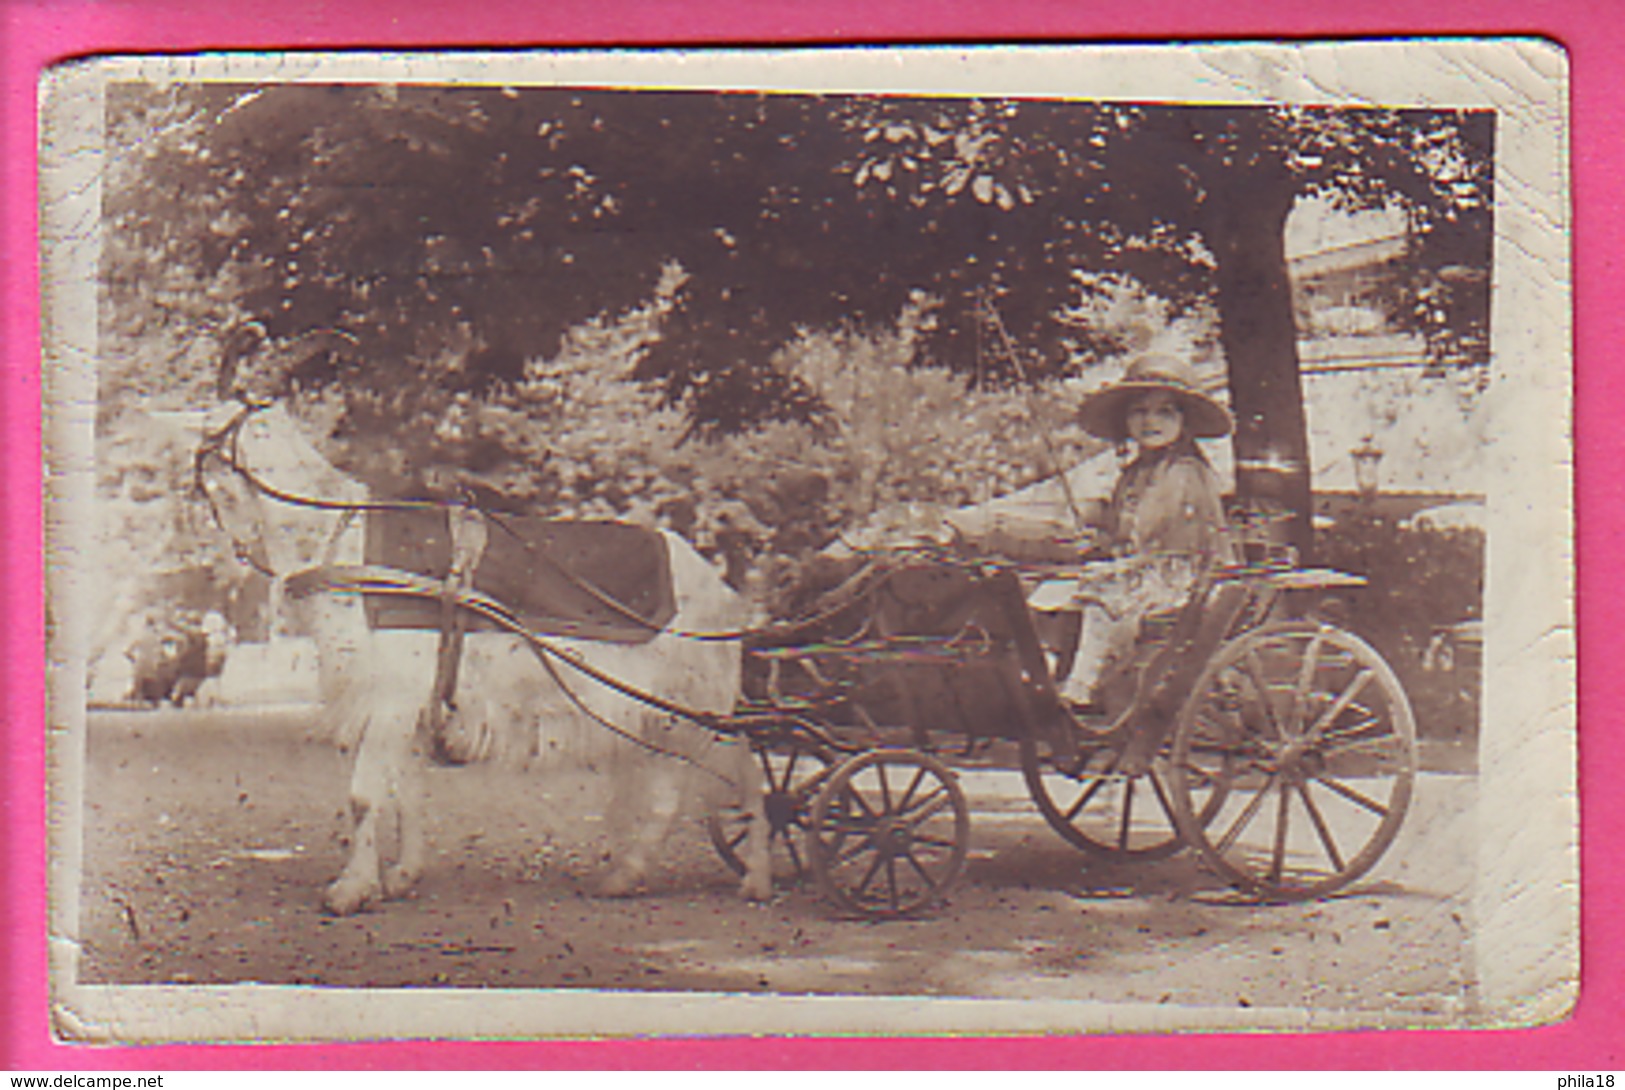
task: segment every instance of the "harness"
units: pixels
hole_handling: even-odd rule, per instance
[[[510,608],[472,587],[473,575],[486,549],[492,524],[512,535],[574,587],[629,622],[656,631],[663,631],[636,611],[523,539],[494,512],[480,509],[467,494],[455,500],[387,500],[339,501],[293,493],[267,482],[250,468],[241,455],[240,437],[247,420],[270,405],[249,403],[219,430],[206,435],[194,458],[194,481],[218,525],[234,542],[238,557],[271,579],[279,578],[229,528],[207,483],[206,468],[211,459],[220,462],[257,494],[290,506],[341,513],[328,552],[358,513],[443,511],[452,547],[449,575],[443,580],[381,565],[323,563],[288,576],[284,582],[289,596],[296,598],[324,592],[403,596],[439,602],[439,639],[431,703],[421,712],[419,726],[430,737],[437,760],[458,763],[446,746],[445,727],[456,709],[455,694],[469,615],[477,616],[522,639],[575,707],[617,736],[646,751],[704,768],[696,761],[631,734],[592,710],[559,674],[558,663],[638,703],[724,735],[788,728],[830,745],[834,742],[812,722],[781,714],[724,715],[690,708],[626,684],[531,630]],[[746,631],[694,632],[667,629],[668,634],[699,641],[736,641],[750,634]]]
[[[625,621],[644,630],[702,642],[734,642],[752,635],[752,630],[741,629],[706,632],[668,628],[658,625],[528,541],[498,512],[479,506],[468,491],[451,500],[384,500],[342,501],[309,496],[278,488],[253,471],[240,455],[240,431],[255,412],[270,408],[269,404],[249,403],[222,428],[206,436],[194,458],[194,474],[197,490],[205,497],[217,524],[229,535],[213,497],[205,486],[204,467],[211,457],[222,462],[257,493],[287,505],[342,514],[347,517],[334,528],[334,539],[344,532],[355,514],[402,512],[446,512],[449,520],[453,511],[469,512],[495,527],[575,588]],[[278,575],[247,554],[235,537],[239,557],[269,578],[276,579]],[[480,557],[477,553],[470,564],[470,576]],[[455,555],[457,528],[451,527]]]
[[[529,629],[508,607],[472,587],[449,587],[451,581],[370,565],[328,565],[307,569],[287,579],[287,592],[296,598],[324,592],[437,598],[454,603],[457,612],[476,615],[524,641],[574,707],[617,736],[646,751],[704,768],[687,755],[670,751],[627,732],[588,707],[557,671],[560,663],[591,680],[652,709],[691,722],[719,735],[755,735],[764,731],[789,729],[837,750],[843,748],[812,721],[780,712],[768,713],[723,714],[694,709],[635,688]],[[448,642],[443,635],[437,662],[436,703],[443,703],[443,678],[438,664],[446,658]],[[446,719],[437,720],[442,729]]]

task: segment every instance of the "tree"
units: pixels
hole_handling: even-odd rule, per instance
[[[971,199],[1014,216],[1029,204],[1044,208],[1050,248],[1038,251],[1040,261],[1127,268],[1175,300],[1208,297],[1216,308],[1237,428],[1234,442],[1241,497],[1290,515],[1289,539],[1303,548],[1309,541],[1310,492],[1308,442],[1284,239],[1287,219],[1300,197],[1321,195],[1350,210],[1395,204],[1408,214],[1415,274],[1397,308],[1401,323],[1425,333],[1436,360],[1462,366],[1486,364],[1493,115],[1486,112],[1280,107],[1200,107],[1102,104],[1080,109],[1058,103],[932,104],[865,99],[860,107],[866,142],[885,148],[864,159],[853,178],[858,185],[878,176],[887,199],[924,209]],[[1053,300],[1038,292],[1040,312],[1022,316],[1029,343],[1042,344],[1043,309]],[[1025,259],[1006,248],[985,280],[1003,279]]]
[[[187,88],[156,104],[146,89],[117,89],[113,113],[143,139],[126,185],[113,185],[109,209],[128,243],[108,280],[113,297],[137,304],[152,293],[139,259],[159,254],[166,278],[191,276],[190,304],[219,347],[221,388],[343,393],[340,434],[387,433],[422,465],[455,455],[486,471],[525,453],[509,443],[448,442],[458,404],[496,402],[526,381],[532,363],[558,354],[571,327],[635,311],[674,268],[681,276],[653,334],[638,346],[632,378],[653,382],[699,432],[745,430],[769,419],[815,422],[830,406],[775,355],[805,330],[885,330],[923,299],[930,313],[907,366],[929,360],[985,388],[1052,381],[1124,347],[1108,332],[1070,318],[1094,282],[1078,271],[1118,271],[1182,308],[1215,307],[1238,426],[1236,445],[1244,497],[1277,503],[1294,516],[1295,540],[1307,540],[1307,443],[1282,234],[1297,197],[1327,194],[1351,208],[1396,202],[1410,213],[1417,272],[1401,310],[1451,363],[1481,363],[1472,317],[1487,310],[1487,283],[1459,275],[1487,268],[1490,115],[1453,112],[537,89],[299,86]]]

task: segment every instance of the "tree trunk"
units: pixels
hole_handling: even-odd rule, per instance
[[[1216,259],[1217,304],[1236,429],[1234,439],[1238,499],[1248,511],[1269,521],[1270,540],[1290,544],[1305,556],[1310,546],[1312,504],[1308,437],[1291,290],[1284,249],[1284,229],[1295,195],[1288,178],[1267,169],[1243,172],[1221,192],[1211,194],[1204,236]]]

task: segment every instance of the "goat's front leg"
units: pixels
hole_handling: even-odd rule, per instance
[[[410,717],[375,713],[360,739],[351,776],[350,805],[353,827],[349,858],[339,877],[326,889],[326,908],[338,915],[350,915],[379,900],[387,892],[382,859],[382,837],[397,830],[390,827],[399,823],[402,835],[399,859],[387,884],[402,891],[422,865],[421,830],[417,826],[416,799],[404,798],[402,788],[416,785],[414,742],[415,723]]]
[[[407,759],[397,772],[389,794],[389,810],[394,822],[398,850],[394,860],[382,868],[383,893],[390,898],[402,897],[413,888],[424,871],[426,856],[426,847],[423,823],[425,757],[420,745],[412,747]]]
[[[639,890],[647,877],[651,862],[666,842],[683,807],[685,773],[691,772],[670,756],[640,752],[625,745],[613,760],[615,764],[609,817],[610,851],[609,869],[598,885],[600,895],[612,897],[627,896]]]
[[[352,828],[348,859],[338,878],[327,887],[323,902],[329,911],[340,916],[354,914],[379,899],[382,889],[378,841],[384,801],[379,794],[365,787],[361,775],[353,776],[349,806]]]
[[[767,779],[749,746],[735,743],[727,746],[737,755],[732,763],[731,776],[739,792],[739,803],[748,818],[746,838],[740,846],[741,855],[746,867],[740,886],[740,896],[747,900],[766,901],[772,898],[772,872],[770,830],[765,808]]]

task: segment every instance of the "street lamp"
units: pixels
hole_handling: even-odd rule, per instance
[[[1368,435],[1351,452],[1357,489],[1362,499],[1368,502],[1374,498],[1379,490],[1378,466],[1385,453],[1374,444],[1373,437]]]

